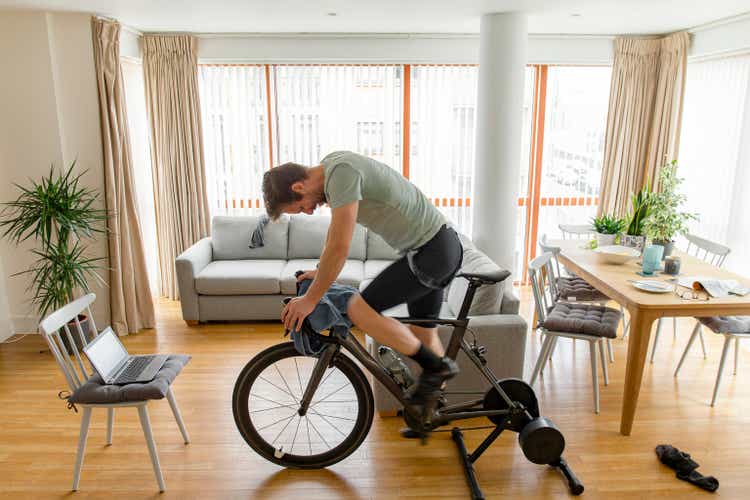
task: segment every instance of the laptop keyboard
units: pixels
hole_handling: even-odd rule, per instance
[[[142,371],[145,369],[156,356],[142,356],[134,358],[125,370],[116,378],[116,383],[127,383],[137,380]]]

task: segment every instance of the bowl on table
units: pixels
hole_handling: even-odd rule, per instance
[[[640,253],[637,249],[620,245],[609,245],[605,246],[597,247],[594,252],[600,262],[611,264],[623,264],[639,257]]]

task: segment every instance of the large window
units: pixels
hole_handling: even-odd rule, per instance
[[[690,223],[690,231],[698,235],[728,245],[732,250],[725,264],[729,269],[744,275],[750,275],[750,202],[748,191],[750,184],[750,55],[688,64],[680,142],[678,174],[685,179],[682,191],[687,197],[685,209],[699,214],[699,220]]]

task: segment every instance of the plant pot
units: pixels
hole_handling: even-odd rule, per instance
[[[596,232],[596,239],[598,247],[604,246],[613,245],[615,241],[617,234],[605,234]]]
[[[656,245],[660,245],[664,247],[664,251],[663,253],[662,260],[666,257],[671,255],[674,249],[674,241],[669,241],[653,240],[652,243]]]
[[[637,249],[638,251],[642,253],[645,246],[645,236],[639,235],[633,235],[621,234],[621,245]]]
[[[74,320],[68,323],[68,329],[79,352],[82,353],[82,350],[85,344],[82,344],[76,323]],[[78,319],[87,341],[90,341],[90,325],[89,318],[85,315],[79,315]],[[71,346],[64,329],[61,329],[59,333],[68,355],[73,355],[74,353],[73,347]]]

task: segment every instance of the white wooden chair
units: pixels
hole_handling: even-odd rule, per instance
[[[731,251],[729,247],[692,234],[688,234],[684,236],[689,242],[685,252],[717,267],[722,267],[728,255]],[[664,322],[667,318],[661,318],[658,320],[649,363],[653,364],[657,345]],[[696,322],[693,332],[693,336],[697,332],[700,339],[704,359],[707,359],[707,354],[702,326],[700,322]],[[677,330],[677,318],[673,318],[673,340],[676,340]]]
[[[93,375],[93,368],[83,354],[79,352],[69,325],[74,322],[77,335],[82,345],[86,345],[90,339],[89,335],[96,335],[98,331],[94,322],[90,307],[96,297],[92,292],[53,312],[41,322],[40,327],[53,355],[58,363],[72,393],[88,382]],[[150,456],[160,491],[165,491],[165,485],[153,436],[147,409],[148,400],[117,403],[95,404],[75,403],[83,409],[72,488],[73,492],[78,489],[92,410],[96,408],[108,409],[106,443],[111,446],[115,408],[137,407],[141,424],[149,450]],[[189,444],[189,437],[173,393],[170,387],[166,396],[183,437],[185,444]],[[84,332],[78,316],[83,312],[87,313],[89,320],[89,332]],[[61,336],[64,335],[73,353],[69,355]]]
[[[721,358],[716,378],[711,402],[711,406],[715,405],[726,360],[730,346],[730,342],[734,340],[735,347],[734,368],[733,374],[736,375],[739,361],[739,340],[742,338],[750,338],[750,317],[744,316],[731,316],[727,317],[716,317],[700,318],[696,325],[674,373],[674,377],[677,377],[682,366],[686,358],[687,354],[697,335],[701,324],[705,325],[712,331],[725,337]]]
[[[593,227],[589,224],[559,224],[558,226],[562,233],[563,239],[584,239],[589,237],[594,231]]]
[[[613,337],[621,318],[619,311],[593,304],[582,304],[559,302],[553,293],[548,293],[548,288],[545,283],[546,277],[552,276],[551,253],[546,253],[529,262],[528,270],[539,323],[533,326],[545,337],[529,382],[532,386],[543,370],[557,342],[560,337],[583,340],[589,343],[591,370],[595,412],[599,414],[599,397],[597,355],[598,351],[602,369],[605,387],[608,383],[608,371],[603,340],[608,337]],[[587,312],[596,312],[601,317],[602,331],[607,330],[607,336],[582,332],[584,323],[591,325],[591,321],[580,321],[584,314],[589,318]],[[564,327],[550,328],[552,316],[558,324],[569,323]]]

